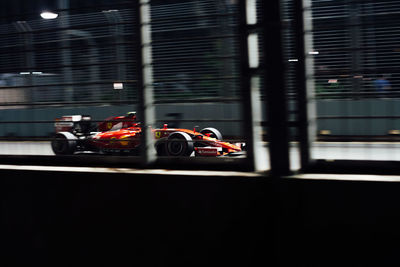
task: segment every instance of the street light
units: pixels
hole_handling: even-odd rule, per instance
[[[59,14],[55,13],[49,11],[45,11],[41,13],[40,16],[44,19],[54,19],[58,17],[58,15]]]

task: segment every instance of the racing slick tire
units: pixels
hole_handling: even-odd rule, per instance
[[[219,140],[222,140],[222,135],[219,130],[218,130],[214,128],[208,127],[210,128],[205,128],[200,131],[201,134],[208,135],[213,138],[215,138]]]
[[[77,141],[78,139],[76,136],[69,132],[60,132],[58,133],[57,133],[54,140],[52,140],[51,145],[53,152],[57,155],[70,155],[74,153],[76,149],[77,145]]]
[[[167,156],[166,147],[166,141],[162,142],[156,142],[155,147],[157,155],[158,156]]]
[[[166,151],[168,156],[189,156],[193,153],[194,149],[194,146],[193,141],[189,134],[182,132],[175,132],[171,134],[170,134],[166,142]]]

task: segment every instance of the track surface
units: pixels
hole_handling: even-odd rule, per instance
[[[400,143],[378,142],[374,143],[362,142],[316,142],[312,145],[311,152],[312,159],[342,160],[340,159],[351,160],[383,160],[400,161]],[[43,141],[38,142],[26,141],[22,142],[12,141],[0,141],[0,155],[54,155],[49,142]],[[299,151],[296,144],[291,144],[291,167],[294,171],[299,168]]]

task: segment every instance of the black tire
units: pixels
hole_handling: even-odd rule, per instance
[[[187,133],[181,132],[174,132],[168,136],[168,140],[166,142],[166,151],[168,156],[190,156],[194,150],[194,145],[191,137]]]
[[[210,127],[209,128],[205,128],[200,131],[200,133],[205,134],[203,135],[208,135],[208,133],[210,137],[215,138],[219,140],[222,140],[222,135],[219,130],[218,130],[214,128]]]
[[[69,155],[73,154],[76,150],[77,142],[77,137],[72,134],[73,133],[65,132],[59,132],[61,133],[57,133],[54,140],[52,140],[51,145],[53,152],[57,155]]]
[[[157,155],[160,156],[167,156],[166,147],[166,142],[159,142],[161,143],[156,143],[155,147],[156,149]]]

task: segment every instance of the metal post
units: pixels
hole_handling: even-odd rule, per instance
[[[361,28],[360,26],[362,22],[360,16],[359,17],[360,4],[356,2],[347,2],[350,7],[350,16],[349,21],[350,27],[350,31],[351,37],[350,35],[352,55],[351,71],[350,75],[352,75],[351,81],[352,89],[351,94],[354,99],[359,99],[361,91],[361,79],[359,78],[360,74],[360,67],[362,66],[360,45],[362,45],[362,39]]]
[[[156,159],[156,154],[154,146],[154,139],[152,131],[152,128],[155,124],[155,115],[153,95],[153,81],[152,58],[151,33],[150,0],[141,0],[139,1],[134,1],[134,6],[136,21],[137,48],[141,55],[137,57],[138,77],[139,112],[138,116],[142,124],[142,138],[141,142],[142,146],[142,154],[143,164],[147,166],[153,163]]]
[[[89,81],[92,83],[98,82],[99,80],[99,76],[100,72],[98,63],[99,55],[97,46],[95,40],[92,35],[92,34],[86,31],[80,30],[74,30],[70,29],[72,30],[66,30],[64,31],[64,35],[67,39],[69,36],[76,36],[74,37],[82,38],[87,42],[89,51],[89,60],[90,66],[89,77],[90,77]],[[89,94],[92,100],[98,100],[100,99],[100,95],[92,90],[90,90],[90,85],[88,89],[88,94]],[[68,68],[70,72],[70,68],[68,67]]]
[[[312,162],[311,149],[312,144],[316,139],[316,116],[315,86],[314,73],[314,58],[309,52],[313,51],[312,27],[311,14],[311,0],[303,0],[301,1],[295,1],[295,21],[296,43],[296,52],[298,60],[296,72],[297,95],[299,110],[298,114],[300,151],[301,167],[302,170],[306,170]]]
[[[234,93],[234,89],[231,81],[228,77],[234,72],[234,64],[232,56],[233,50],[232,42],[229,37],[224,37],[217,41],[218,56],[224,57],[221,59],[222,63],[219,69],[220,74],[223,78],[219,87],[219,96],[230,97]],[[219,17],[218,21],[221,35],[226,34],[231,34],[231,30],[229,26],[229,20],[226,16],[229,12],[229,3],[222,1],[217,1],[216,5],[217,5]]]
[[[29,104],[31,104],[35,101],[35,97],[34,90],[31,86],[34,84],[33,81],[32,73],[35,67],[35,56],[33,46],[33,38],[32,29],[29,24],[25,21],[18,21],[14,23],[14,25],[19,33],[21,33],[21,37],[23,38],[24,47],[25,51],[25,65],[26,69],[24,70],[30,73],[26,75],[26,79],[24,79],[24,85],[28,85],[29,87],[26,91],[25,95],[27,96]]]
[[[262,137],[261,114],[262,112],[260,94],[259,60],[258,45],[258,33],[250,33],[257,23],[256,20],[249,19],[248,14],[255,14],[255,0],[243,0],[239,2],[239,34],[240,56],[240,64],[241,80],[240,85],[242,96],[242,113],[243,119],[244,137],[246,141],[247,157],[249,168],[255,171],[262,171],[267,170],[267,152],[262,143]]]
[[[59,9],[61,10],[59,18],[59,22],[60,22],[59,26],[61,30],[61,43],[60,47],[63,67],[63,81],[66,85],[63,87],[65,88],[64,93],[64,100],[68,102],[72,102],[74,97],[74,88],[71,84],[73,79],[71,65],[72,65],[71,56],[70,46],[68,38],[65,34],[65,30],[69,28],[70,25],[69,20],[69,11],[68,13],[69,5],[69,0],[58,0],[57,4]]]
[[[121,25],[121,16],[118,10],[108,10],[103,12],[110,24],[110,31],[112,35],[114,44],[114,57],[116,64],[117,62],[116,69],[116,73],[115,77],[117,82],[121,82],[125,79],[126,75],[126,68],[125,63],[122,63],[124,59],[125,53],[124,44],[123,25]],[[122,94],[121,90],[118,90],[118,94],[119,96],[118,100],[122,101],[124,97],[125,99],[129,96],[126,93]],[[125,91],[127,90],[122,90]]]
[[[266,97],[266,111],[269,125],[268,129],[269,145],[271,168],[271,174],[279,176],[290,174],[289,159],[289,144],[287,104],[287,100],[284,76],[284,63],[282,37],[281,12],[280,0],[272,0],[270,1],[262,1],[263,27],[263,44],[265,71],[264,75],[265,79],[264,89]]]
[[[294,20],[296,43],[295,47],[296,51],[296,57],[298,61],[296,65],[296,80],[298,108],[298,122],[299,124],[298,129],[299,141],[300,153],[301,169],[305,169],[309,165],[310,159],[309,143],[308,128],[307,96],[306,81],[305,51],[304,40],[303,1],[294,1]]]

